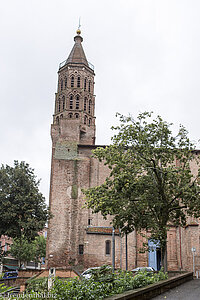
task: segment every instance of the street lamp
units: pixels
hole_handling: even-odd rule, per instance
[[[195,256],[196,248],[194,247],[192,247],[191,250],[193,254],[193,273],[195,276]]]

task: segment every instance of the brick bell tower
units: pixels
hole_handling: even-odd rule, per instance
[[[47,267],[64,267],[79,264],[83,258],[83,254],[81,257],[81,245],[84,244],[84,233],[83,229],[84,221],[84,214],[81,209],[84,203],[81,188],[88,185],[83,181],[87,182],[87,174],[89,167],[89,157],[81,157],[79,149],[81,147],[87,148],[94,147],[95,141],[95,120],[94,111],[95,107],[94,84],[94,68],[87,60],[82,45],[81,31],[78,29],[77,34],[74,38],[75,43],[67,59],[59,65],[58,76],[58,87],[55,96],[55,109],[53,117],[53,123],[51,126],[52,150],[51,175],[50,184],[50,196],[49,205],[53,216],[49,223],[47,242]]]
[[[94,85],[94,67],[87,60],[82,45],[83,37],[82,39],[80,29],[78,29],[77,34],[74,38],[75,43],[68,58],[59,65],[58,78],[58,87],[55,99],[55,109],[51,134],[54,143],[58,139],[63,139],[81,144],[95,144],[95,123],[94,110],[95,106]]]

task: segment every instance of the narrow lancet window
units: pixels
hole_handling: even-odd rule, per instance
[[[76,109],[79,109],[79,95],[77,95],[76,98]]]
[[[70,107],[68,108],[73,109],[73,96],[71,94],[70,99]]]
[[[105,243],[105,253],[106,255],[110,255],[111,253],[111,241],[109,240],[108,239]]]
[[[87,109],[87,98],[85,96],[84,101],[84,111],[88,110]]]
[[[89,106],[88,111],[90,115],[91,113],[91,106],[92,102],[93,101],[89,100]]]
[[[72,76],[71,79],[71,87],[74,87],[74,76]]]
[[[80,75],[77,79],[77,87],[80,87]]]
[[[65,108],[65,97],[64,96],[62,97],[63,103],[63,111]]]
[[[87,79],[85,77],[84,84],[84,91],[86,91],[87,83]]]

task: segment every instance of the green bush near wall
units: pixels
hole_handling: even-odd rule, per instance
[[[140,271],[134,277],[132,272],[129,272],[118,270],[113,273],[111,268],[104,266],[103,267],[94,271],[92,277],[89,279],[81,279],[77,278],[70,280],[62,280],[57,278],[55,279],[53,288],[48,293],[47,286],[47,278],[43,278],[35,279],[31,280],[28,285],[26,291],[26,295],[23,295],[23,299],[38,299],[40,294],[42,299],[72,300],[99,300],[104,299],[115,294],[120,294],[126,291],[135,289],[143,287],[148,285],[168,278],[167,274],[162,271],[155,273],[149,273],[145,271]],[[19,295],[18,298],[11,297],[8,299],[20,299]]]
[[[58,279],[55,280],[54,286],[51,292],[56,295],[56,299],[61,300],[61,299],[72,300],[99,300],[111,296],[115,294],[120,294],[126,291],[146,286],[153,283],[157,282],[161,280],[167,279],[168,275],[160,271],[159,273],[151,274],[151,276],[148,272],[144,271],[139,272],[137,275],[133,276],[132,272],[116,271],[113,275],[113,273],[106,272],[104,277],[98,269],[101,279],[101,281],[95,273],[90,279],[86,279],[80,280],[77,278],[67,282],[64,282]]]

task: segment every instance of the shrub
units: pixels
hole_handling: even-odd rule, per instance
[[[162,271],[154,274],[149,275],[148,271],[142,271],[138,272],[134,277],[132,272],[128,272],[120,270],[118,270],[113,273],[111,268],[107,266],[103,266],[103,267],[92,271],[92,275],[90,279],[83,279],[81,280],[78,278],[73,279],[64,281],[57,278],[55,279],[53,287],[49,293],[51,296],[45,299],[72,300],[100,300],[115,294],[119,294],[124,292],[130,290],[142,287],[167,278],[167,274]],[[26,291],[26,295],[23,296],[24,299],[38,299],[40,293],[42,295],[41,298],[44,298],[44,294],[48,295],[47,284],[48,278],[39,278],[37,279],[31,279],[28,284]],[[13,297],[12,299],[17,299]]]
[[[142,271],[138,272],[135,276],[130,272],[120,271],[120,270],[113,273],[111,268],[107,269],[105,265],[102,268],[92,271],[92,277],[89,279],[84,279],[80,280],[77,278],[70,281],[62,281],[58,279],[55,280],[53,289],[51,291],[56,297],[56,299],[77,300],[100,300],[112,295],[117,294],[123,293],[125,291],[142,287],[167,278],[167,274],[166,274],[161,271],[151,276],[150,277],[148,271]]]
[[[37,292],[47,292],[48,290],[48,280],[47,276],[45,279],[45,277],[41,277],[41,278],[32,279],[27,281],[28,283],[26,290],[26,293],[31,293],[32,291]]]

